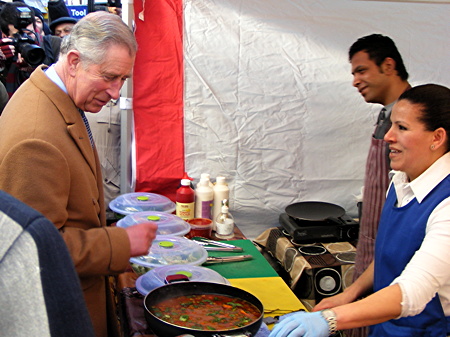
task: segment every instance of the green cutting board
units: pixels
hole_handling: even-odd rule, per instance
[[[228,262],[205,265],[203,265],[217,272],[227,279],[240,278],[272,277],[279,276],[269,263],[253,244],[250,240],[231,240],[225,242],[243,248],[243,252],[224,252],[208,251],[208,255],[211,257],[218,257],[242,255],[252,255],[253,259],[245,261],[233,262]]]

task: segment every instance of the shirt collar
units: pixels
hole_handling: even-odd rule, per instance
[[[426,196],[444,179],[450,174],[450,153],[446,153],[435,162],[424,172],[412,182],[408,183],[406,173],[399,171],[395,172],[392,181],[396,190],[397,195],[399,195],[398,191],[407,187],[411,189],[418,202],[421,203]]]
[[[396,102],[396,101],[393,102],[385,106],[384,107],[385,111],[386,110],[385,114],[385,118],[388,119],[389,119],[391,114],[392,110],[393,107]]]
[[[54,64],[45,70],[45,73],[49,79],[53,81],[57,86],[67,94],[67,89],[65,85],[57,73],[55,69],[55,65]]]

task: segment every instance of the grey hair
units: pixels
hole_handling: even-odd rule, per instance
[[[66,56],[71,50],[77,50],[80,54],[81,61],[86,66],[92,64],[100,64],[105,60],[105,55],[108,51],[110,46],[115,45],[120,45],[129,49],[130,56],[135,56],[137,49],[137,43],[134,35],[132,31],[122,20],[118,15],[113,14],[103,11],[99,11],[90,13],[77,22],[69,35],[65,36],[62,41],[60,50],[61,56]]]

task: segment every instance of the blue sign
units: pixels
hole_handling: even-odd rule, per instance
[[[67,5],[67,6],[70,16],[79,20],[80,19],[86,15],[87,15],[87,6],[85,5],[79,5],[75,6],[71,5]]]

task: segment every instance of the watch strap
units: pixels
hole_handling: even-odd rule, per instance
[[[327,322],[328,323],[329,335],[332,335],[336,333],[337,331],[337,320],[336,315],[334,311],[330,309],[326,309],[322,311],[321,312],[321,313],[323,317]]]

